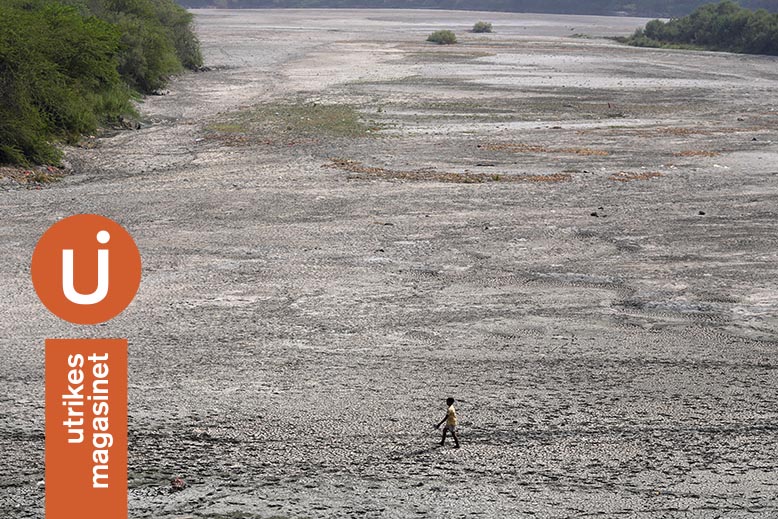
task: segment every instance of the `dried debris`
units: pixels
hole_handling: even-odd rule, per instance
[[[683,151],[674,153],[674,156],[683,157],[715,157],[721,154],[718,152],[702,150],[687,150]]]
[[[461,172],[454,172],[440,171],[434,168],[423,168],[412,170],[395,170],[379,167],[367,166],[358,161],[348,159],[332,158],[329,163],[322,165],[323,168],[336,169],[352,173],[348,179],[370,179],[416,181],[455,183],[517,182],[565,182],[573,180],[569,173],[560,173],[540,175],[526,175],[483,173],[467,171]]]
[[[745,133],[761,129],[757,127],[659,127],[652,128],[640,127],[629,127],[619,126],[617,127],[609,127],[589,128],[575,131],[577,135],[583,135],[597,133],[616,134],[630,136],[651,138],[665,136],[683,137],[696,136],[708,136],[720,134]]]
[[[523,143],[496,143],[492,144],[479,145],[476,147],[491,151],[504,151],[516,153],[558,153],[573,154],[587,156],[608,156],[609,152],[603,150],[599,150],[588,148],[578,148],[574,147],[560,148],[552,148],[541,145],[531,145]]]
[[[15,184],[31,188],[40,188],[44,185],[58,181],[65,176],[63,171],[53,166],[36,166],[32,168],[26,168],[14,166],[0,166],[0,183],[6,183]]]
[[[609,176],[609,180],[620,182],[627,182],[641,180],[647,180],[664,176],[664,174],[657,172],[626,172],[622,171]]]

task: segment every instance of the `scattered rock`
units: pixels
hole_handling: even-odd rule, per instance
[[[174,491],[180,491],[186,488],[187,484],[186,483],[182,478],[178,477],[171,479],[171,489]]]
[[[118,120],[119,126],[120,128],[125,129],[138,130],[142,127],[139,121],[130,119],[120,116]]]
[[[704,211],[700,211],[699,210],[698,215],[702,216],[706,215],[706,212]]]
[[[192,429],[191,438],[197,440],[206,440],[212,438],[211,434],[205,429],[199,428]]]

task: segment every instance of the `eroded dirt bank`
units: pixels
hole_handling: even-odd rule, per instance
[[[44,189],[0,191],[0,284],[2,288],[0,434],[0,517],[43,518],[43,338],[115,335],[130,338],[130,516],[139,518],[380,517],[771,517],[778,513],[775,476],[778,309],[776,208],[778,204],[778,59],[751,56],[637,49],[586,36],[627,34],[646,21],[637,19],[406,11],[198,11],[199,30],[210,71],[176,79],[167,95],[146,100],[144,128],[98,140],[95,147],[67,153],[76,173]],[[132,232],[144,256],[144,281],[134,306],[106,326],[84,329],[59,323],[40,306],[28,281],[28,262],[36,239],[57,217],[92,211],[117,219]],[[463,449],[434,449],[443,398],[458,397]],[[455,28],[462,43],[448,48],[425,44],[425,35],[437,28]],[[495,22],[493,35],[471,35],[464,30],[484,17]],[[179,493],[168,492],[168,479],[181,474],[190,485]]]

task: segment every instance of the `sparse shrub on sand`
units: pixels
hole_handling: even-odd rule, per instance
[[[429,35],[427,41],[439,44],[453,44],[457,43],[457,38],[453,31],[447,30],[438,30]]]
[[[473,27],[472,32],[477,33],[493,33],[492,23],[483,21],[477,21]]]

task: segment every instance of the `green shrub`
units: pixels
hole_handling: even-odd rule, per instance
[[[472,32],[477,33],[492,33],[493,31],[492,27],[492,23],[483,21],[477,21],[473,27]]]
[[[455,35],[452,31],[448,30],[438,30],[429,35],[427,41],[436,43],[441,44],[454,44],[458,42]]]

